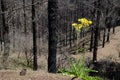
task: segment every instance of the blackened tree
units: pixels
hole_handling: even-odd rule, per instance
[[[49,39],[48,46],[49,50],[48,57],[48,72],[53,73],[57,72],[56,71],[56,60],[57,46],[57,7],[58,9],[57,4],[57,0],[48,0],[48,21],[49,35]]]
[[[3,33],[2,33],[4,41],[4,47],[3,60],[2,58],[3,63],[3,67],[6,68],[8,63],[7,64],[8,60],[10,47],[10,43],[9,32],[9,28],[6,22],[6,16],[4,12],[2,15],[2,22],[3,28],[2,26]],[[3,12],[7,11],[6,0],[1,0],[1,11]]]
[[[37,42],[36,44],[37,40],[37,36],[36,33],[37,33],[36,29],[35,16],[35,4],[34,6],[35,0],[32,0],[32,22],[33,36],[33,70],[37,70],[38,66],[37,61]]]
[[[94,31],[94,44],[93,57],[93,62],[96,62],[97,60],[97,52],[98,46],[98,42],[99,28],[99,23],[100,15],[100,11],[98,10],[96,10],[96,16],[97,14],[96,19],[96,23]],[[95,2],[95,7],[99,8],[100,4],[100,0],[99,0]]]

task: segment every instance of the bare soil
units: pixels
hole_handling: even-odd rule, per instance
[[[25,76],[20,76],[19,72],[20,74],[20,71],[19,70],[15,71],[16,70],[1,70],[0,73],[0,80],[70,80],[73,78],[71,77],[65,76],[58,74],[52,74],[42,71],[34,71],[28,70]],[[77,78],[76,80],[78,80]]]

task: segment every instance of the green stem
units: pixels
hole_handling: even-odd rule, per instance
[[[86,53],[86,47],[85,49],[86,42],[86,38],[84,41],[84,53]],[[84,34],[82,35],[86,36],[86,30],[84,28]]]
[[[86,38],[83,43],[84,43],[83,49],[84,48],[83,61],[85,59],[86,47],[85,48],[86,42]],[[85,38],[86,35],[86,30],[84,28],[84,33],[83,34]]]
[[[76,47],[76,61],[77,59],[77,54],[79,53],[78,46],[78,41],[79,31],[76,31],[77,36]]]
[[[77,41],[76,46],[77,50],[76,51],[76,56],[78,53],[78,30],[77,32]]]

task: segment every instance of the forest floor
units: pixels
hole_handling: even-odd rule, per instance
[[[14,70],[0,70],[0,80],[73,80],[72,77],[64,76],[60,74],[55,74],[47,73],[47,71],[43,70],[33,71],[29,69],[27,69],[27,72],[25,76],[20,76],[20,73],[21,69],[18,70],[18,69]],[[113,61],[120,63],[120,27],[117,27],[116,30],[117,30],[115,34],[112,34],[111,38],[110,36],[110,43],[106,43],[105,47],[103,49],[101,46],[99,47],[97,57],[98,55],[97,59],[98,61],[106,59],[110,59],[108,60]],[[87,52],[86,54],[86,58],[87,58],[89,57],[92,61],[92,52]],[[47,62],[43,62],[45,61],[47,61],[45,60],[44,59],[42,64]],[[81,80],[79,79],[73,79],[76,80]],[[76,56],[80,56],[79,54]],[[71,56],[75,56],[77,55],[73,55]]]

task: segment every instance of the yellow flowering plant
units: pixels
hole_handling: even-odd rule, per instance
[[[76,54],[78,54],[78,39],[80,30],[83,28],[84,32],[84,35],[88,29],[90,25],[92,25],[93,22],[92,21],[85,18],[79,18],[78,21],[78,23],[72,23],[72,26],[75,28],[77,36],[77,41],[76,45],[77,47]],[[85,42],[84,41],[84,43],[85,43]],[[85,50],[84,49],[84,51],[85,51]]]
[[[82,24],[74,23],[71,25],[76,29],[74,30],[78,31],[84,26]]]
[[[85,19],[87,18],[85,18],[78,19],[78,22],[82,22],[80,23],[85,27],[87,27],[92,24],[92,21],[90,20]]]
[[[79,62],[81,60],[77,60],[77,56],[76,58],[76,62],[69,60],[71,61],[70,68],[71,69],[64,68],[59,70],[59,72],[60,72],[64,75],[69,75],[69,76],[82,78],[84,80],[103,80],[101,78],[97,77],[93,77],[88,75],[90,71],[91,72],[96,72],[98,71],[91,69],[93,68],[87,68],[85,67],[84,54],[81,61],[81,65]],[[85,32],[87,28],[88,30],[88,25],[89,27],[92,23],[92,21],[85,18],[80,18],[79,20],[78,18],[78,23],[72,23],[72,27],[74,27],[77,35],[77,39],[76,43],[77,41],[76,45],[77,49],[76,48],[76,53],[77,55],[79,51],[78,50],[78,36],[81,29],[82,29],[82,27]]]

